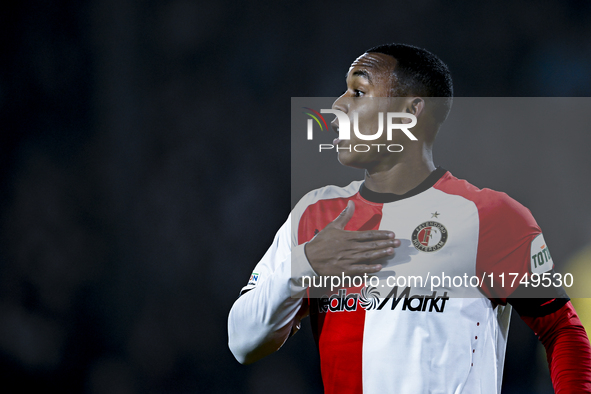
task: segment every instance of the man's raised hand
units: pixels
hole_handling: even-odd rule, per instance
[[[318,275],[325,276],[341,275],[352,276],[375,273],[382,269],[382,264],[373,264],[372,262],[381,258],[394,254],[394,248],[400,247],[400,241],[395,239],[395,234],[390,231],[380,230],[358,231],[348,231],[343,229],[353,216],[355,209],[353,201],[349,200],[347,206],[335,220],[329,224],[305,245],[305,253],[311,266]]]

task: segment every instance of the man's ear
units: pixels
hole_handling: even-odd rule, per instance
[[[417,118],[423,113],[425,106],[425,102],[422,98],[418,97],[413,97],[408,100],[406,108],[406,112],[412,114]],[[411,118],[401,118],[402,123],[411,123]]]

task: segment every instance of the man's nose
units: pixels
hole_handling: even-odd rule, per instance
[[[345,93],[336,99],[332,106],[332,109],[335,109],[340,111],[344,113],[348,113],[348,109],[346,93]]]

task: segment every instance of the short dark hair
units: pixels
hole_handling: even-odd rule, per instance
[[[405,44],[387,44],[376,46],[366,51],[368,53],[381,53],[391,56],[397,60],[397,64],[393,72],[396,83],[394,90],[395,95],[403,97],[413,95],[425,97],[442,97],[447,99],[442,102],[443,105],[440,112],[437,116],[438,120],[442,122],[446,119],[452,104],[453,92],[453,85],[450,71],[445,63],[434,54],[422,48]]]

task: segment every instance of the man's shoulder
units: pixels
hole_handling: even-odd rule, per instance
[[[349,185],[342,187],[341,186],[329,185],[310,191],[302,197],[296,205],[294,210],[303,209],[321,200],[339,199],[346,198],[350,198],[358,192],[363,181],[352,181]]]
[[[521,217],[527,221],[533,220],[531,213],[527,208],[504,192],[497,191],[489,188],[478,188],[466,180],[457,178],[448,171],[433,187],[447,194],[460,196],[470,201],[476,205],[481,218],[502,220],[508,216],[517,216]]]

